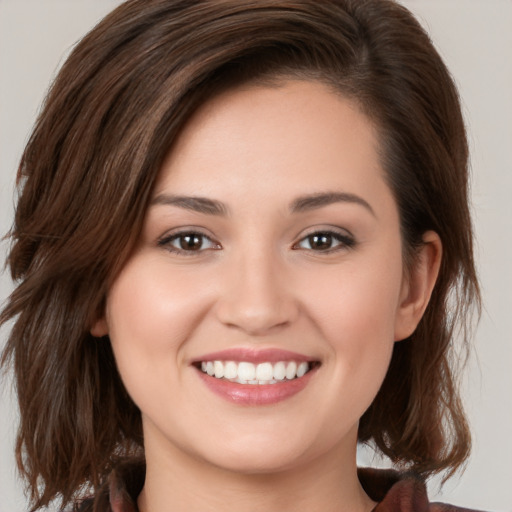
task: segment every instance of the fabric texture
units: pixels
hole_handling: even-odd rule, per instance
[[[358,474],[361,484],[365,491],[372,500],[378,503],[372,512],[477,512],[477,511],[439,503],[429,503],[425,483],[417,476],[411,473],[402,473],[392,470],[385,470],[369,468],[359,468]],[[144,464],[123,464],[111,473],[108,481],[95,498],[86,499],[74,509],[80,512],[138,512],[137,504],[137,497],[141,490],[144,482]],[[96,500],[96,508],[93,507]]]

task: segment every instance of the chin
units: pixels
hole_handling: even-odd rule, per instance
[[[279,473],[299,467],[321,455],[325,450],[314,441],[320,437],[309,433],[301,432],[297,430],[293,433],[287,432],[283,435],[266,435],[262,431],[237,437],[231,436],[228,442],[219,443],[218,441],[214,444],[205,440],[202,458],[215,466],[231,472],[249,475]],[[195,453],[201,457],[200,453]]]
[[[270,453],[262,453],[262,450],[250,450],[242,453],[225,454],[221,457],[214,457],[211,462],[216,466],[226,471],[243,475],[265,475],[278,473],[293,469],[295,467],[300,466],[303,462],[304,453],[286,452],[282,451]]]

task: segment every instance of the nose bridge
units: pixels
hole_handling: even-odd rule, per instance
[[[227,325],[238,328],[252,335],[264,334],[271,330],[284,326],[293,321],[297,310],[294,298],[285,278],[286,271],[283,259],[277,251],[268,246],[256,246],[252,244],[236,253],[227,265],[227,269],[219,303],[218,311],[220,320]]]

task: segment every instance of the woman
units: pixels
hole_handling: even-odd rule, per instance
[[[457,94],[447,71],[425,33],[406,10],[389,1],[284,2],[148,2],[130,0],[111,14],[78,45],[56,79],[23,157],[19,177],[21,188],[9,261],[13,277],[21,281],[3,312],[2,321],[17,317],[3,359],[14,363],[21,414],[18,448],[21,469],[31,486],[33,511],[59,496],[69,505],[88,484],[96,497],[81,504],[83,510],[254,510],[423,510],[428,506],[422,479],[436,472],[457,470],[469,454],[469,434],[448,361],[453,329],[465,325],[471,304],[478,304],[467,193],[467,147]],[[356,442],[372,442],[400,468],[408,468],[415,476],[356,469]]]

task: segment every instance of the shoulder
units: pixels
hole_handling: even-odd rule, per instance
[[[374,501],[378,503],[373,512],[478,512],[478,511],[440,503],[430,503],[428,497],[426,486],[423,480],[417,475],[408,472],[402,473],[392,470],[382,470],[370,468],[360,468],[358,472],[359,479],[364,490]]]

